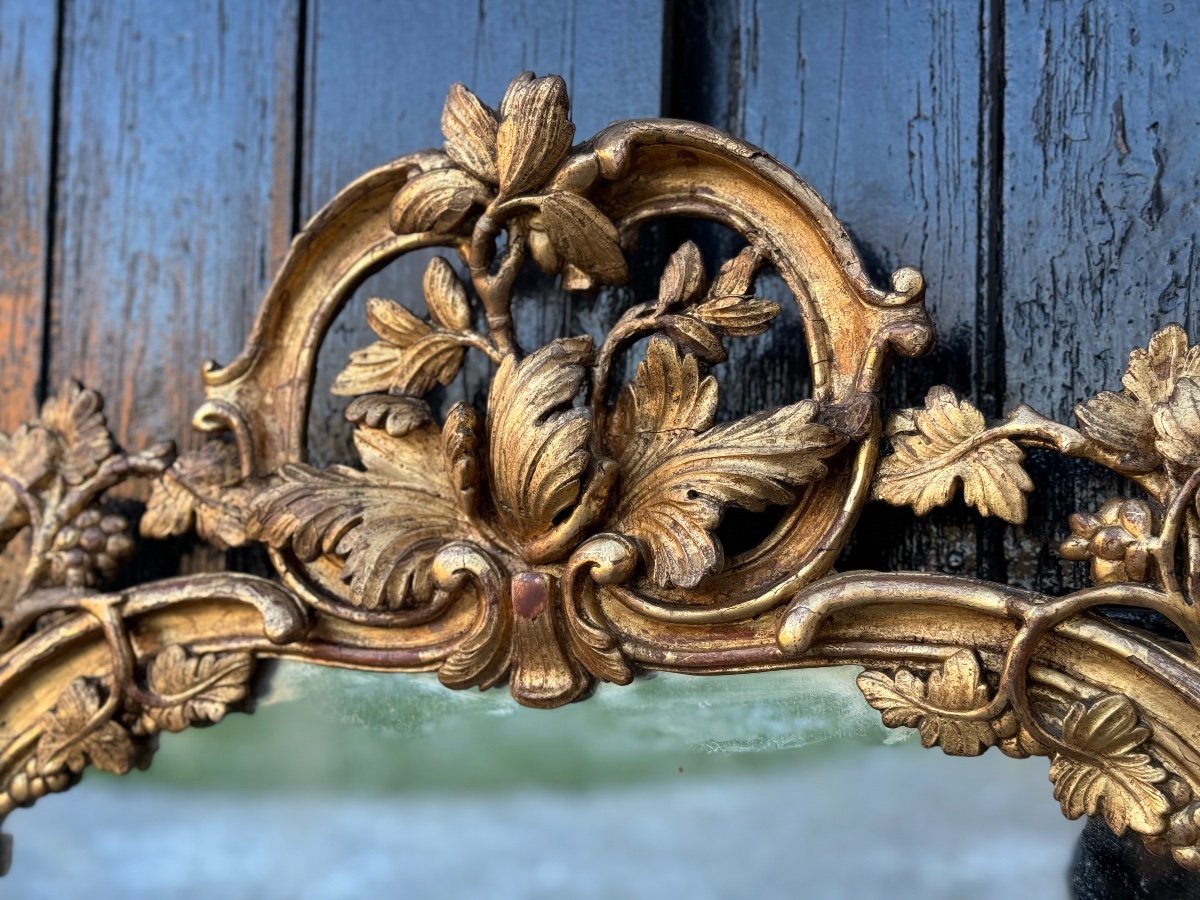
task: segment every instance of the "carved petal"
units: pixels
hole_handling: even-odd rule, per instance
[[[502,523],[521,541],[531,540],[549,531],[558,516],[579,500],[582,477],[592,459],[588,449],[592,426],[590,410],[572,405],[585,381],[585,365],[590,362],[593,347],[589,337],[554,340],[519,363],[507,356],[497,372],[488,398],[488,429],[490,441],[490,471],[493,497]]]
[[[1071,819],[1102,812],[1111,829],[1120,836],[1128,827],[1143,835],[1161,834],[1165,829],[1172,804],[1157,785],[1167,778],[1165,770],[1139,749],[1149,740],[1150,731],[1138,724],[1137,710],[1126,696],[1109,694],[1085,706],[1081,701],[1073,704],[1064,717],[1062,740],[1079,751],[1079,757],[1056,754],[1049,769],[1055,798],[1060,800],[1064,814]]]
[[[459,82],[451,86],[444,105],[441,121],[441,128],[446,141],[446,154],[457,164],[481,180],[495,184],[498,178],[496,167],[496,144],[497,122],[495,115],[474,93]]]
[[[983,415],[966,401],[960,401],[951,389],[939,385],[928,392],[925,409],[909,410],[894,417],[887,428],[895,451],[880,463],[872,495],[895,505],[911,505],[920,516],[948,502],[955,492],[956,482],[963,483],[964,499],[985,515],[995,515],[1014,523],[1023,523],[1027,511],[1026,494],[1034,487],[1022,464],[1026,454],[1012,440],[976,441],[986,430]]]

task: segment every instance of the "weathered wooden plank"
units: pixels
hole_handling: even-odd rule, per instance
[[[661,99],[663,20],[661,4],[622,0],[576,0],[569,2],[474,0],[423,0],[402,4],[373,0],[312,4],[306,85],[306,115],[302,206],[307,217],[358,174],[406,152],[441,144],[440,117],[447,88],[456,80],[466,83],[494,107],[511,78],[523,70],[562,74],[570,89],[577,141],[585,139],[613,120],[659,114]],[[324,347],[311,415],[310,453],[314,461],[329,461],[350,454],[342,414],[346,400],[329,396],[328,387],[352,350],[371,341],[360,302],[352,302],[334,325]],[[419,305],[421,272],[428,256],[402,261],[364,287],[362,296],[381,295]],[[563,300],[542,304],[527,296],[518,326],[531,342],[553,336],[566,327]],[[483,382],[484,371],[472,367],[460,390],[472,395]],[[548,291],[548,284],[533,285],[533,292]]]
[[[901,362],[893,372],[892,405],[920,403],[930,384],[949,382],[986,404],[994,387],[994,361],[976,331],[987,310],[989,159],[986,96],[991,14],[986,4],[933,0],[831,4],[816,1],[746,0],[730,5],[715,1],[678,7],[671,114],[709,122],[754,142],[793,169],[822,195],[850,230],[878,282],[901,265],[918,265],[928,280],[928,305],[939,327],[940,345],[931,359]],[[909,515],[876,505],[869,508],[859,531],[867,537],[853,559],[856,565],[927,568],[972,574],[982,567],[975,529],[959,511],[940,512],[919,528],[911,525]],[[803,340],[797,323],[756,340],[732,359],[746,386],[728,415],[793,401],[807,385],[806,361],[794,349]]]
[[[0,0],[0,223],[0,365],[0,431],[10,431],[35,413],[42,360],[48,220],[51,197],[51,153],[54,105],[54,76],[56,61],[56,15],[53,3],[19,0]]]
[[[1118,388],[1129,350],[1145,343],[1152,331],[1171,321],[1182,322],[1193,336],[1200,334],[1200,180],[1200,31],[1190,5],[1146,0],[1131,3],[1035,2],[1009,5],[1006,24],[1003,233],[1004,253],[1003,327],[1006,335],[1007,405],[1023,402],[1070,422],[1072,405],[1102,389]],[[1014,553],[1038,561],[1013,576],[1050,590],[1077,585],[1083,574],[1060,564],[1051,550],[1066,530],[1065,518],[1073,508],[1093,508],[1118,487],[1113,478],[1097,477],[1084,468],[1047,462],[1036,474],[1042,499],[1033,506],[1031,528],[1013,536]]]
[[[212,0],[160,3],[149,0],[82,0],[65,4],[51,368],[56,379],[70,374],[101,390],[110,400],[109,418],[119,439],[134,447],[169,436],[195,441],[187,425],[202,396],[199,367],[207,357],[228,361],[239,349],[260,293],[291,237],[298,5],[294,0],[226,4]]]

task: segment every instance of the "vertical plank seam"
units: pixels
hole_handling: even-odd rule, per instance
[[[45,223],[45,243],[42,294],[42,329],[38,377],[35,389],[37,401],[40,407],[50,393],[50,385],[53,339],[52,331],[55,287],[56,259],[58,251],[57,231],[61,130],[63,103],[63,74],[65,66],[65,29],[71,0],[59,0],[56,6],[54,45],[54,59],[51,94],[50,128],[46,186],[47,196]]]
[[[675,69],[676,57],[676,18],[677,13],[675,0],[663,0],[661,17],[662,25],[660,60],[661,71],[660,78],[660,99],[658,115],[669,116],[678,105],[676,94],[678,87]]]
[[[978,304],[976,308],[975,343],[974,401],[990,416],[1002,415],[1006,393],[1005,342],[1003,316],[1003,280],[1004,227],[1003,204],[1004,167],[1005,17],[1004,0],[980,0],[980,110],[978,140],[979,172],[978,176],[977,253]],[[1004,522],[990,521],[978,523],[976,532],[978,576],[1007,582]]]
[[[294,238],[304,225],[304,191],[305,131],[308,125],[305,106],[307,99],[307,74],[309,6],[310,0],[297,0],[296,57],[294,76],[293,159],[291,209],[291,231]]]

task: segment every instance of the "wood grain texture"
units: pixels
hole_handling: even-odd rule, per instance
[[[847,226],[879,284],[901,265],[919,266],[929,282],[927,302],[939,332],[939,347],[930,359],[901,362],[893,372],[892,406],[920,404],[927,386],[944,381],[971,392],[986,409],[995,391],[994,363],[985,342],[976,341],[977,328],[987,316],[988,115],[986,95],[990,13],[986,4],[940,1],[830,4],[813,0],[745,0],[733,5],[715,2],[677,6],[671,114],[706,121],[761,146],[812,185]],[[939,511],[916,527],[910,515],[877,505],[866,510],[853,566],[922,568],[969,574],[984,571],[971,518],[957,510]],[[798,322],[749,343],[734,364],[754,374],[743,378],[744,395],[736,400],[743,412],[789,402],[807,379],[807,361],[796,349],[802,340]]]
[[[301,207],[307,219],[341,187],[366,170],[415,149],[441,145],[440,118],[447,87],[457,80],[465,83],[494,108],[512,77],[523,70],[562,74],[569,87],[577,140],[584,140],[613,120],[659,114],[661,99],[663,20],[661,4],[622,0],[576,0],[562,3],[455,0],[317,2],[310,8],[305,93],[305,138]],[[421,275],[430,254],[419,254],[371,280],[337,320],[326,341],[312,408],[309,453],[316,463],[352,456],[342,412],[347,402],[327,392],[352,350],[371,341],[363,310],[366,296],[384,296],[421,308]],[[545,281],[528,284],[516,311],[518,335],[532,347],[569,329],[571,303]],[[472,358],[464,378],[450,388],[455,398],[474,397],[486,382],[486,369]],[[552,294],[554,302],[537,302]]]
[[[60,153],[53,296],[52,377],[77,376],[110,398],[109,419],[120,442],[135,448],[170,436],[193,442],[189,421],[201,397],[199,367],[206,358],[230,359],[243,344],[245,327],[290,238],[298,9],[293,0],[230,4],[200,0],[159,4],[150,0],[75,0],[65,4]]]
[[[1049,416],[1069,421],[1074,404],[1099,390],[1118,388],[1129,352],[1163,324],[1178,320],[1195,338],[1200,328],[1200,79],[1196,15],[1186,4],[1143,1],[1118,4],[1039,2],[1009,4],[1006,12],[1003,187],[1003,328],[1006,336],[1007,406],[1026,401]],[[1016,581],[1050,592],[1079,585],[1083,574],[1063,565],[1052,552],[1073,509],[1096,509],[1117,485],[1082,467],[1046,462],[1037,465],[1038,488],[1029,529],[1010,536],[1010,555],[1025,561],[1011,573]]]
[[[42,361],[48,219],[51,196],[51,152],[54,106],[54,76],[56,60],[56,12],[53,4],[12,0],[0,0],[0,219],[0,397],[0,431],[8,432],[35,414]]]

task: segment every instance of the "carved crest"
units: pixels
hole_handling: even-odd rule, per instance
[[[806,184],[754,148],[700,125],[653,120],[619,123],[577,146],[562,79],[518,76],[494,110],[460,84],[446,98],[443,149],[408,155],[350,184],[301,234],[265,299],[244,353],[227,367],[205,366],[206,401],[193,422],[212,439],[178,460],[169,444],[131,455],[115,446],[95,394],[71,383],[44,405],[40,418],[0,441],[0,537],[10,552],[0,575],[0,814],[70,786],[88,764],[117,773],[147,762],[156,733],[217,721],[251,693],[254,661],[277,656],[372,670],[435,671],[449,688],[508,686],[519,703],[552,708],[584,696],[597,680],[625,684],[643,671],[730,672],[803,665],[861,664],[860,690],[889,726],[917,728],[923,743],[956,755],[1048,755],[1053,791],[1067,816],[1096,815],[1192,868],[1200,867],[1197,586],[1200,579],[1200,351],[1173,325],[1132,354],[1122,388],[1078,406],[1076,430],[1021,406],[996,426],[948,387],[933,387],[923,408],[882,414],[879,399],[891,357],[926,353],[933,340],[920,273],[901,268],[886,291],[871,285],[841,226]],[[1138,490],[1064,522],[1062,556],[1090,563],[1095,586],[1055,599],[989,582],[912,573],[833,573],[862,505],[872,497],[924,513],[961,493],[980,513],[1022,523],[1034,484],[1023,466],[1026,447],[1046,448],[1112,468]],[[646,222],[666,216],[706,217],[738,232],[745,247],[707,271],[698,246],[686,241],[666,260],[652,296],[639,297],[597,337],[579,334],[523,348],[513,325],[522,268],[537,266],[569,293],[628,280],[627,256]],[[322,338],[366,275],[405,253],[432,246],[420,296],[368,300],[360,309],[376,338],[346,359],[332,390],[346,396],[357,458],[323,468],[307,463],[307,414]],[[798,305],[812,371],[811,392],[788,405],[719,422],[718,400],[730,343],[768,329],[792,299]],[[130,520],[106,501],[107,490],[135,476],[153,480],[139,535],[146,541],[192,532],[219,549],[257,543],[268,548],[280,581],[224,572],[123,587],[116,576],[137,547]],[[1141,606],[1175,623],[1192,647],[1089,616],[1100,605]],[[486,361],[490,379],[481,402],[444,402],[470,353]],[[748,546],[729,547],[723,525],[732,510],[759,520]],[[760,285],[783,283],[792,298],[764,296]]]

